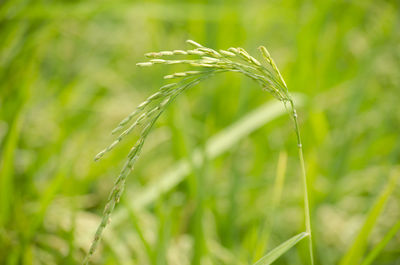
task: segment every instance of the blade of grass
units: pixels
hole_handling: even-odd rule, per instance
[[[382,212],[387,201],[396,186],[396,182],[398,178],[398,171],[394,171],[391,176],[389,181],[385,188],[379,196],[374,204],[367,217],[363,225],[353,243],[345,255],[341,260],[340,265],[352,265],[359,264],[361,259],[364,254],[368,242],[368,238]]]
[[[156,206],[155,212],[156,211],[159,218],[158,231],[158,235],[157,242],[155,246],[155,265],[167,265],[167,256],[168,248],[170,237],[171,222],[170,217],[171,219],[169,208],[161,197]]]
[[[282,255],[292,248],[295,245],[304,238],[308,236],[309,236],[309,234],[305,232],[303,232],[291,238],[272,250],[266,255],[259,260],[253,265],[267,265],[271,264]]]
[[[291,107],[293,120],[294,122],[296,137],[297,135],[298,154],[301,170],[301,174],[303,190],[304,205],[304,209],[305,221],[306,231],[309,235],[308,240],[310,260],[310,264],[312,265],[314,264],[313,245],[312,240],[311,219],[310,215],[309,196],[307,179],[304,159],[301,139],[297,113],[292,100],[289,100]]]
[[[129,218],[139,238],[141,243],[144,247],[146,252],[147,258],[153,262],[155,261],[151,260],[155,257],[154,252],[152,249],[152,247],[148,240],[146,238],[140,223],[139,223],[137,215],[135,211],[132,210],[134,209],[129,208]]]
[[[370,265],[375,260],[385,247],[390,241],[397,233],[400,229],[400,221],[398,221],[389,231],[384,237],[379,244],[377,244],[367,256],[361,265]]]
[[[273,195],[272,199],[271,208],[268,214],[269,218],[263,223],[260,229],[258,242],[254,252],[254,256],[253,259],[254,261],[259,259],[267,249],[271,231],[275,223],[275,219],[274,217],[276,209],[280,202],[284,184],[287,165],[287,156],[288,158],[287,152],[281,151],[279,155],[273,191],[272,190]]]
[[[280,202],[284,184],[287,165],[287,156],[288,158],[287,152],[283,151],[281,151],[279,157],[277,168],[276,177],[274,185],[273,194],[273,198],[272,205],[273,209],[274,209],[278,206]]]
[[[0,226],[4,225],[9,221],[10,213],[12,209],[13,202],[14,184],[13,175],[14,177],[14,163],[15,153],[19,139],[20,135],[20,130],[23,118],[20,110],[16,115],[13,121],[8,134],[7,139],[1,152],[0,169]]]

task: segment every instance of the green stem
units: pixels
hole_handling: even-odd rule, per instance
[[[314,263],[313,251],[312,236],[310,216],[310,211],[308,195],[307,180],[305,165],[303,154],[302,144],[300,134],[300,130],[299,130],[297,114],[296,110],[294,106],[293,100],[289,100],[291,107],[292,111],[292,115],[294,122],[296,135],[297,137],[298,153],[301,169],[304,203],[304,209],[305,219],[306,231],[309,235],[308,239],[309,245],[309,251],[311,263],[311,265],[315,264]]]

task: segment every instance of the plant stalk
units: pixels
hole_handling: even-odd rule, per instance
[[[306,227],[306,231],[309,235],[308,240],[309,246],[309,250],[311,265],[314,265],[313,247],[312,238],[312,234],[310,216],[310,209],[308,196],[307,179],[304,159],[301,139],[298,121],[297,113],[292,99],[289,100],[291,107],[292,113],[295,129],[297,140],[298,149],[298,153],[301,170],[302,183],[303,187],[304,207],[305,223]]]

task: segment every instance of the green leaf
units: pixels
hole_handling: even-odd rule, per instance
[[[303,232],[286,241],[271,251],[255,263],[254,265],[267,265],[271,264],[282,255],[285,253],[305,237],[309,236],[309,234],[305,232]]]
[[[398,221],[389,231],[384,237],[381,242],[377,245],[370,251],[368,255],[363,262],[362,265],[370,265],[378,256],[384,248],[397,233],[400,229],[400,221]]]
[[[385,205],[388,199],[395,188],[397,179],[397,173],[399,172],[395,171],[385,188],[379,196],[374,204],[367,217],[363,225],[354,242],[348,250],[344,257],[343,257],[339,265],[352,265],[359,264],[365,252],[368,242],[368,238],[384,208]]]

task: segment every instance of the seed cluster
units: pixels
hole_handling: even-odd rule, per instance
[[[164,78],[168,79],[198,75],[209,73],[206,69],[214,71],[223,72],[228,71],[241,73],[249,77],[257,82],[265,89],[278,99],[282,101],[291,100],[285,83],[274,61],[267,50],[264,46],[260,46],[259,49],[266,64],[261,63],[242,48],[230,48],[227,50],[221,50],[217,51],[213,49],[203,46],[192,40],[186,41],[195,48],[191,50],[182,50],[164,51],[147,53],[145,57],[153,58],[146,62],[137,63],[137,66],[145,67],[157,64],[186,64],[195,67],[203,68],[203,70],[181,72],[165,76]],[[161,59],[163,56],[194,55],[200,56],[200,58],[187,60],[189,59],[174,60],[170,59]]]
[[[110,151],[137,127],[143,127],[139,138],[128,154],[127,160],[115,182],[106,204],[100,225],[97,230],[84,264],[88,264],[90,258],[97,246],[103,231],[110,219],[111,214],[115,206],[119,201],[124,189],[126,178],[133,169],[134,165],[140,154],[144,143],[155,122],[171,102],[180,94],[187,89],[196,85],[200,82],[218,73],[229,72],[235,72],[243,74],[255,81],[276,98],[284,103],[288,101],[293,104],[285,83],[274,61],[265,47],[258,47],[265,62],[261,63],[242,48],[231,48],[217,51],[211,48],[205,47],[194,41],[188,39],[187,43],[193,46],[193,49],[187,50],[180,50],[153,52],[144,55],[150,59],[146,62],[137,63],[137,66],[144,67],[160,64],[183,64],[198,68],[198,70],[191,70],[172,74],[164,76],[165,79],[178,79],[177,82],[168,84],[161,87],[157,92],[150,96],[144,101],[131,113],[123,120],[119,124],[112,132],[112,134],[120,133],[112,143],[95,157],[96,161],[102,158],[106,153]],[[194,59],[163,59],[168,56],[198,56]]]

